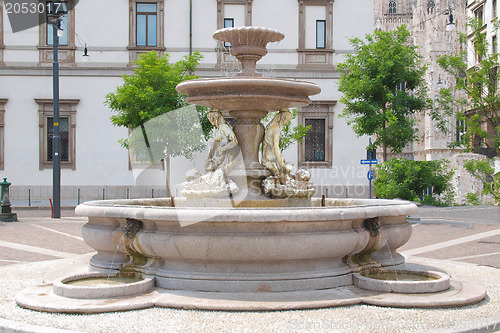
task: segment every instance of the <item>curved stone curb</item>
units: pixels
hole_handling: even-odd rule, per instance
[[[278,311],[308,309],[313,309],[353,305],[360,304],[365,296],[369,296],[376,293],[360,289],[353,286],[346,286],[330,289],[311,291],[305,291],[270,293],[233,293],[208,292],[174,291],[161,291],[162,296],[155,302],[155,306],[185,309],[232,311]]]
[[[186,309],[234,311],[277,311],[322,308],[354,305],[362,303],[370,305],[393,307],[447,307],[468,305],[479,302],[486,297],[486,291],[483,287],[473,283],[452,280],[450,290],[427,294],[409,294],[383,293],[361,289],[354,286],[337,287],[337,288],[312,291],[289,292],[233,293],[209,292],[174,291],[159,289],[147,294],[118,298],[82,299],[74,299],[55,295],[51,284],[34,287],[22,291],[16,297],[16,302],[22,307],[46,312],[81,313],[95,313],[121,311],[148,308],[153,306]]]
[[[118,311],[123,311],[141,309],[153,307],[157,298],[160,297],[158,293],[154,291],[146,294],[126,297],[116,298],[82,299],[68,298],[57,295],[53,293],[53,284],[48,284],[29,288],[23,290],[17,294],[15,299],[19,306],[29,309],[46,312],[61,313],[74,313],[78,314],[111,312]]]
[[[424,307],[428,308],[441,307],[452,307],[463,306],[478,303],[487,297],[485,288],[477,284],[465,281],[459,281],[451,279],[450,282],[450,289],[445,291],[427,294],[405,294],[389,293],[368,297],[363,299],[363,303],[371,305],[397,307]]]
[[[435,278],[435,280],[409,281],[405,280],[384,280],[373,278],[357,273],[353,273],[353,282],[355,286],[363,289],[386,292],[409,294],[421,293],[419,294],[438,292],[448,290],[450,286],[450,278],[448,274],[435,271],[425,271],[402,269],[388,269],[382,270],[378,269],[374,271],[387,272],[397,272],[403,274],[409,274],[420,275]]]

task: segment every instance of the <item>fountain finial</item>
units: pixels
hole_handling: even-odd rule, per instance
[[[243,68],[239,76],[262,76],[256,72],[256,62],[268,53],[266,47],[268,43],[280,41],[284,39],[284,35],[279,31],[269,28],[246,26],[242,27],[230,28],[226,28],[218,30],[212,35],[214,39],[224,42],[229,42],[231,45],[231,54],[235,56],[241,63]]]

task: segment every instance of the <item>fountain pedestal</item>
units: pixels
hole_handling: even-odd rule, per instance
[[[248,191],[245,197],[250,200],[267,199],[267,197],[262,193],[260,184],[263,179],[272,173],[259,163],[259,147],[265,132],[265,128],[260,121],[268,113],[264,111],[257,112],[253,111],[230,111],[230,115],[238,120],[233,129],[238,141],[243,161],[243,165],[237,166],[229,175],[236,183],[240,189],[246,188]]]
[[[235,78],[202,79],[183,82],[177,86],[177,90],[187,96],[186,101],[191,104],[197,104],[228,112],[236,121],[233,131],[237,138],[243,160],[243,164],[234,168],[227,176],[238,185],[239,189],[248,189],[239,192],[235,195],[238,199],[255,200],[264,200],[269,198],[261,190],[261,183],[264,178],[271,176],[271,172],[259,162],[259,149],[265,133],[261,120],[271,111],[280,111],[287,108],[307,105],[311,102],[308,96],[320,93],[321,89],[313,83],[271,78],[263,78],[256,70],[256,62],[267,54],[266,45],[270,42],[280,41],[284,38],[283,34],[273,29],[254,27],[241,27],[235,28],[222,29],[214,33],[214,38],[222,42],[229,42],[231,46],[231,53],[242,63],[242,72]]]

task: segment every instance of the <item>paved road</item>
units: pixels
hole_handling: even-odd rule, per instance
[[[413,227],[413,233],[408,243],[399,249],[403,254],[431,258],[452,260],[477,264],[491,267],[500,268],[500,206],[464,206],[441,208],[421,206],[417,214],[409,219]]]
[[[410,241],[399,249],[403,254],[424,257],[459,261],[500,268],[500,207],[493,206],[458,207],[440,208],[422,206],[415,216],[409,217],[413,227],[413,233]],[[61,210],[62,219],[51,219],[49,209],[15,209],[20,221],[15,223],[0,223],[0,265],[7,265],[72,257],[93,251],[84,242],[81,236],[81,228],[85,222],[85,218],[75,217],[73,210]]]

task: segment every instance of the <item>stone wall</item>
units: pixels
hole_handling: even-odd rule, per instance
[[[450,166],[456,170],[452,180],[452,185],[455,191],[455,200],[457,204],[468,204],[466,196],[469,193],[480,193],[483,188],[482,182],[477,179],[464,169],[464,164],[469,160],[481,160],[487,158],[483,155],[471,153],[461,153],[452,157]],[[479,196],[481,204],[494,204],[494,198],[490,195],[481,195]]]

